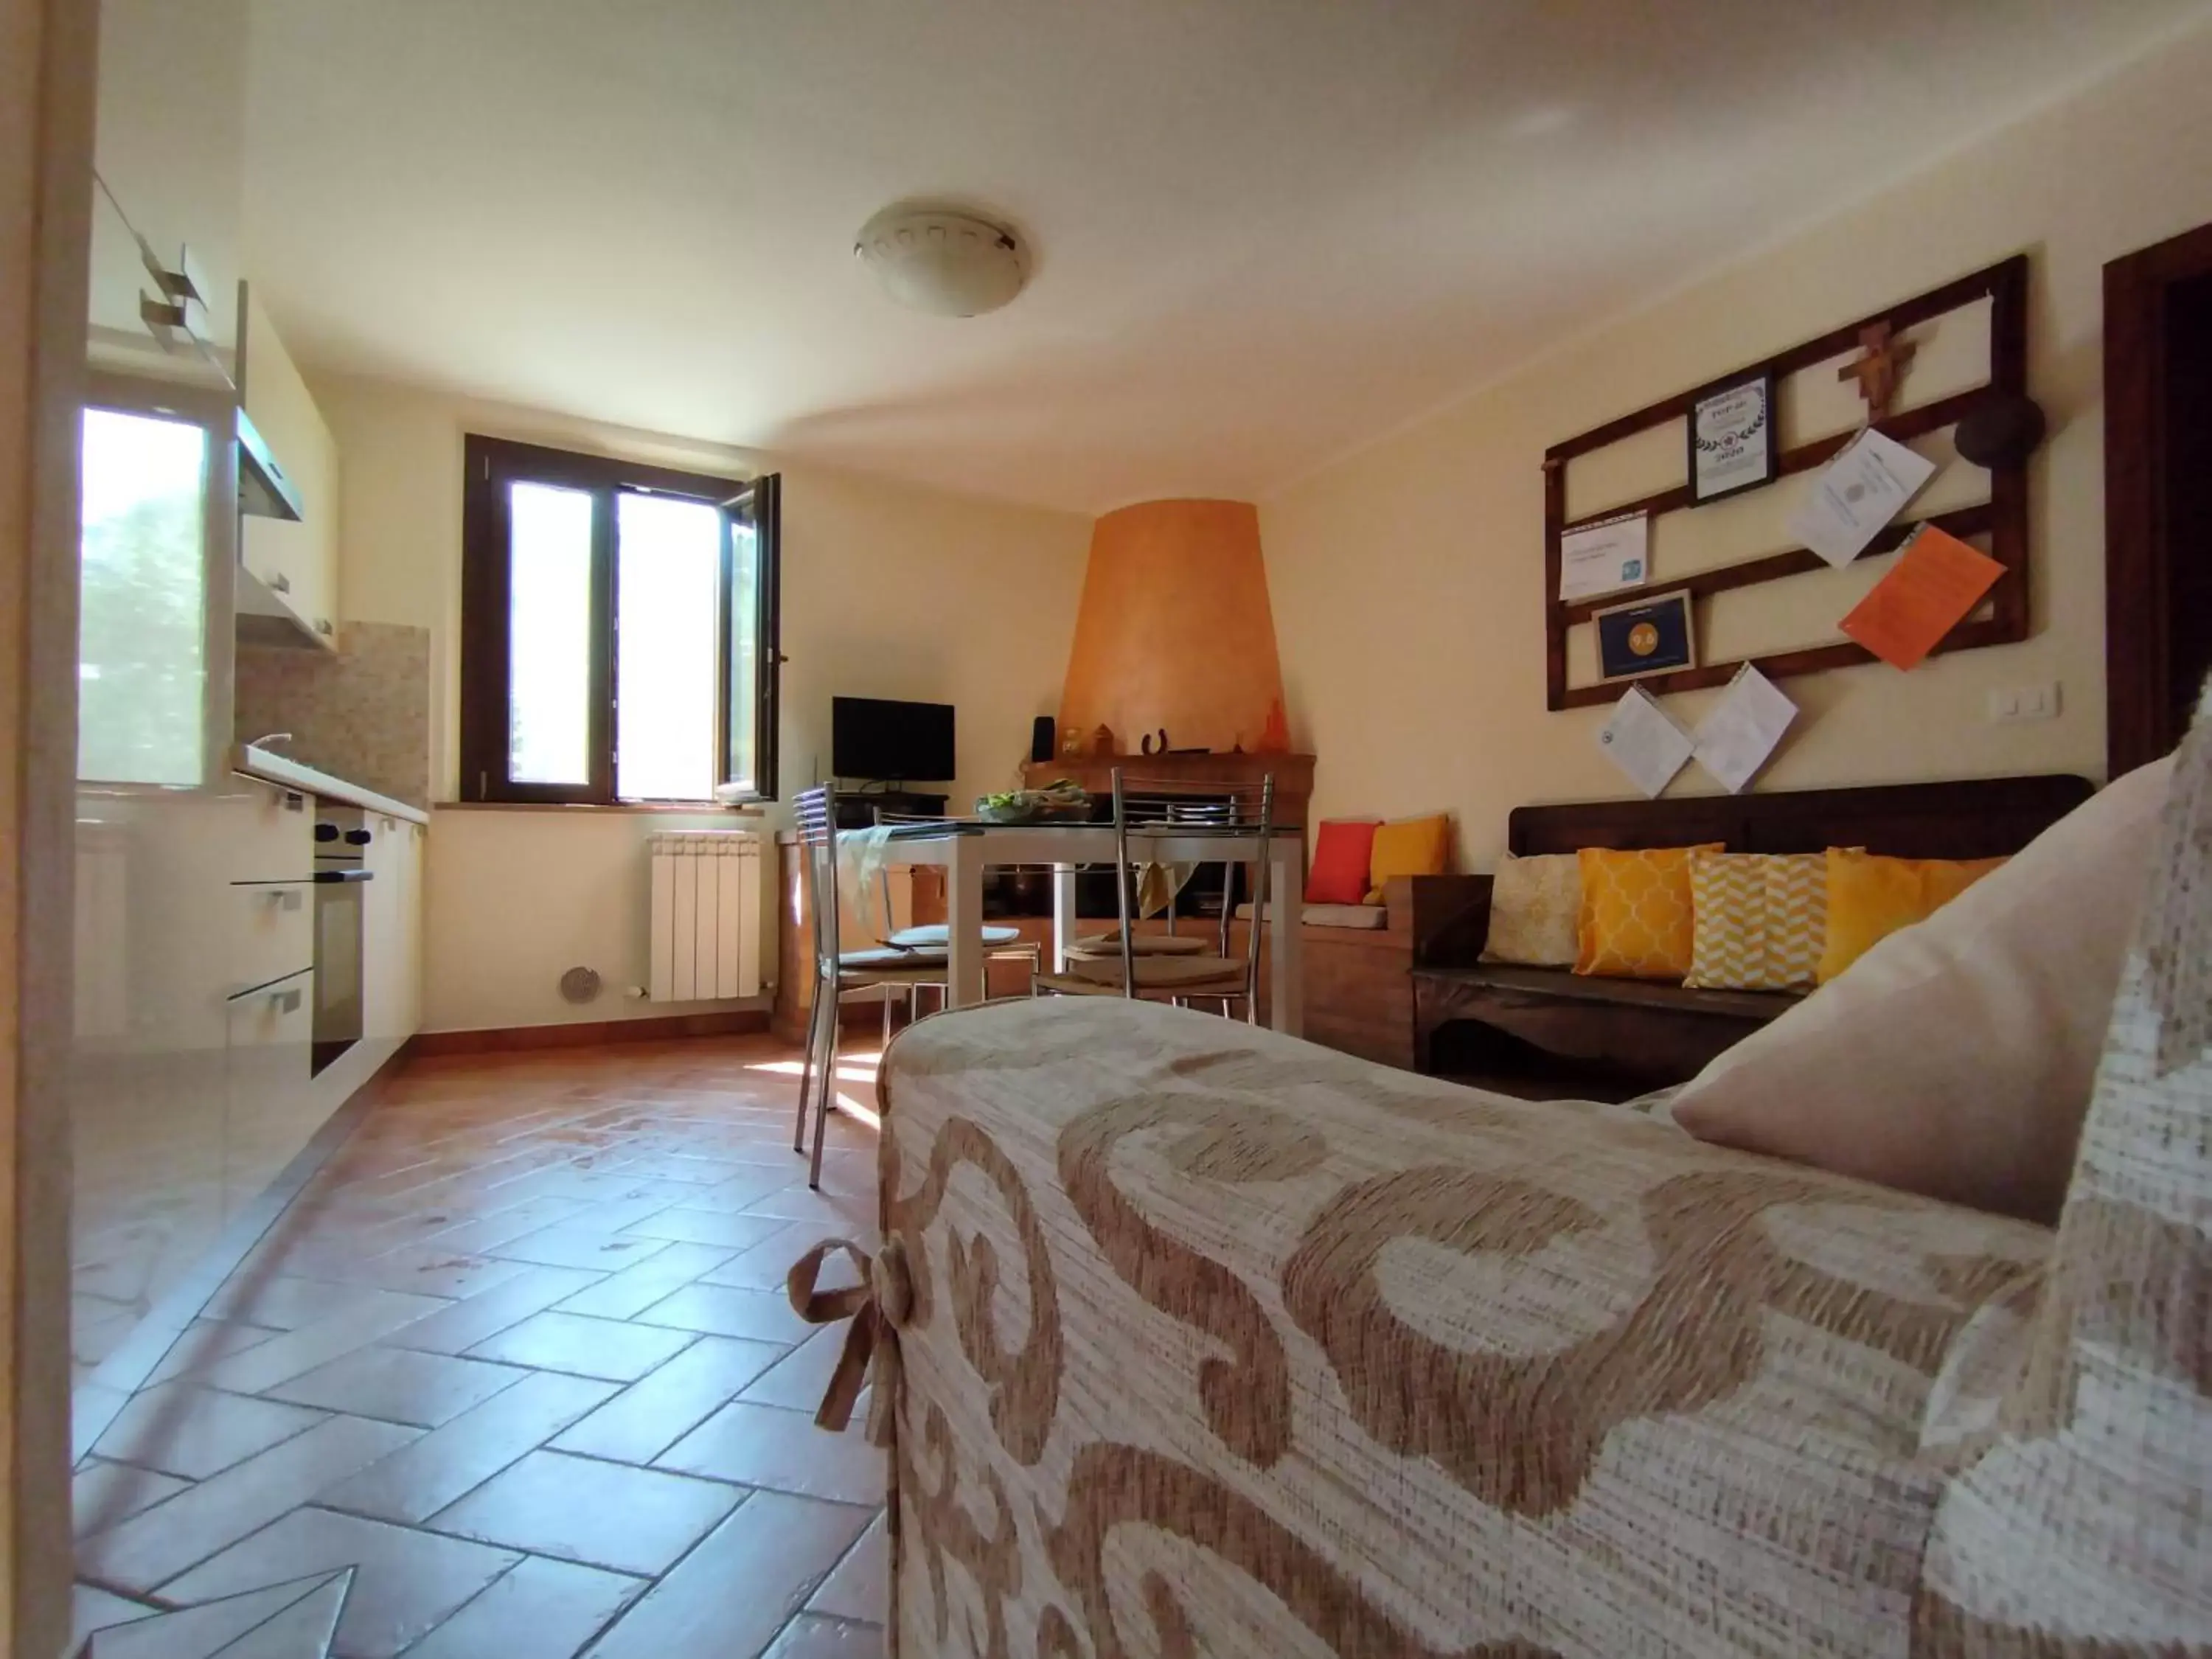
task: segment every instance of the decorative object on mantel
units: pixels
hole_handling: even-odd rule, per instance
[[[1170,752],[1169,738],[1164,726],[1158,730],[1156,745],[1154,734],[1148,732],[1143,735],[1140,740],[1140,753],[1146,757]]]
[[[1256,747],[1259,753],[1270,754],[1287,752],[1291,747],[1286,716],[1282,699],[1279,696],[1273,700]]]
[[[1776,475],[1776,426],[1773,373],[1763,371],[1698,394],[1692,404],[1687,427],[1689,473],[1693,502],[1701,505],[1772,482]]]
[[[1887,319],[1870,322],[1858,331],[1863,356],[1838,369],[1838,380],[1856,380],[1860,395],[1867,405],[1869,423],[1879,422],[1890,416],[1899,383],[1916,355],[1916,347],[1899,336]]]
[[[1088,747],[1085,735],[1079,726],[1071,724],[1064,728],[1060,744],[1060,755],[1065,758],[1079,758],[1085,754]]]
[[[1113,757],[1120,753],[1115,735],[1109,726],[1102,722],[1091,734],[1091,753],[1097,757]]]
[[[1648,513],[1655,525],[1703,501],[1694,461],[1682,483],[1638,500],[1606,502],[1569,518],[1569,464],[1674,422],[1687,422],[1702,403],[1766,375],[1781,381],[1868,348],[1863,331],[1886,323],[1893,383],[1900,335],[1962,313],[1958,326],[1986,325],[1988,371],[1985,383],[1884,414],[1872,424],[1899,444],[1963,424],[1984,409],[2026,401],[2028,258],[2023,253],[1902,301],[1767,358],[1552,446],[1545,454],[1547,704],[1553,711],[1614,702],[1617,684],[1569,684],[1569,634],[1607,605],[1603,599],[1560,599],[1562,539],[1567,534],[1623,514]],[[1900,549],[1925,522],[1957,538],[1982,540],[2002,573],[1987,594],[1988,614],[1960,621],[1933,648],[1943,652],[2018,642],[2028,637],[2030,569],[2027,479],[2024,452],[1989,468],[1986,500],[1890,524],[1874,537],[1862,559]],[[1824,643],[1684,667],[1642,682],[1655,693],[1726,685],[1747,659],[1771,680],[1876,661],[1867,647],[1846,636]],[[1818,553],[1802,545],[1695,571],[1677,584],[1696,605],[1737,589],[1828,568]],[[1776,477],[1823,468],[1860,436],[1863,426],[1793,444],[1776,432]]]

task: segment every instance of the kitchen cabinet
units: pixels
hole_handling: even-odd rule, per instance
[[[301,793],[234,773],[226,789],[228,854],[224,928],[226,1087],[222,1156],[224,1219],[234,1219],[257,1198],[312,1136],[327,1114],[309,1091],[314,998],[313,814]]]
[[[422,978],[421,951],[424,832],[420,824],[371,811],[365,817],[373,838],[365,853],[364,866],[373,874],[364,898],[363,952],[364,1041],[377,1051],[377,1064],[419,1028]]]
[[[306,1145],[322,1120],[313,1109],[309,1076],[313,1002],[313,970],[306,969],[233,997],[226,1003],[227,1094],[222,1141],[223,1195],[225,1220],[234,1218],[261,1194]]]
[[[81,1368],[102,1360],[216,1243],[233,1209],[225,1157],[230,1103],[228,1005],[240,951],[232,935],[237,896],[232,878],[238,832],[270,806],[268,787],[226,775],[206,791],[82,788],[77,799],[75,967],[77,996],[71,1073],[73,1355]],[[303,848],[310,833],[305,812],[286,814],[278,791],[275,813],[289,820]]]
[[[335,441],[271,321],[249,284],[244,294],[240,394],[246,413],[283,468],[300,498],[301,516],[298,522],[248,514],[242,520],[240,556],[242,568],[297,625],[307,640],[334,651],[338,615],[337,572],[338,457]]]
[[[161,378],[229,383],[239,337],[236,292],[241,272],[248,0],[102,0],[94,165],[103,188],[95,187],[93,312],[94,360],[104,367],[124,367],[102,349],[125,347],[138,368]],[[131,273],[140,238],[164,269],[179,269],[185,248],[204,289],[204,313],[194,326],[208,350],[152,346],[137,311],[137,289],[155,288],[142,264]]]
[[[222,1144],[224,1218],[229,1222],[258,1198],[307,1141],[325,1115],[309,1091],[314,999],[315,920],[313,815],[300,792],[234,774],[224,945],[228,954],[225,1012],[226,1087]]]

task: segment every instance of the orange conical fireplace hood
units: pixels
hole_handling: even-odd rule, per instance
[[[1255,507],[1247,501],[1164,499],[1122,507],[1096,521],[1060,714],[1062,731],[1109,726],[1126,752],[1137,753],[1141,738],[1164,727],[1174,747],[1256,750],[1284,694]]]

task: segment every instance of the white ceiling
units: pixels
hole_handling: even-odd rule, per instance
[[[958,489],[1085,511],[1163,495],[1255,495],[1490,377],[1562,336],[1759,244],[2141,50],[2203,0],[256,0],[248,130],[247,259],[296,352],[310,364],[393,376],[644,428],[932,481]],[[907,197],[959,200],[1014,222],[1035,250],[1030,289],[999,314],[955,321],[895,309],[850,256],[854,231],[879,206]]]

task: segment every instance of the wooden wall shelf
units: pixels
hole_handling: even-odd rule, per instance
[[[1700,665],[1635,680],[1568,685],[1568,630],[1605,606],[1684,591],[1698,601],[1743,587],[1828,568],[1811,550],[1799,547],[1579,601],[1559,600],[1562,535],[1583,526],[1626,514],[1647,513],[1654,519],[1696,508],[1688,483],[1570,520],[1566,512],[1568,463],[1682,417],[1710,392],[1769,373],[1778,381],[1854,349],[1863,329],[1886,323],[1895,333],[1990,301],[1989,374],[1984,384],[1888,415],[1873,424],[1900,443],[1948,428],[1989,404],[2026,396],[2028,258],[2024,252],[1553,445],[1545,455],[1547,689],[1551,710],[1613,703],[1632,683],[1655,694],[1723,685],[1747,659],[1771,679],[1878,661],[1863,647],[1848,640]],[[2027,462],[2026,459],[1990,471],[1987,501],[1890,525],[1860,557],[1894,550],[1924,522],[1962,538],[1986,537],[1989,552],[2005,569],[1988,596],[1989,615],[1961,622],[1935,649],[1945,652],[2024,641],[2031,629]],[[1778,454],[1776,482],[1824,465],[1857,436],[1856,428],[1786,447]]]

